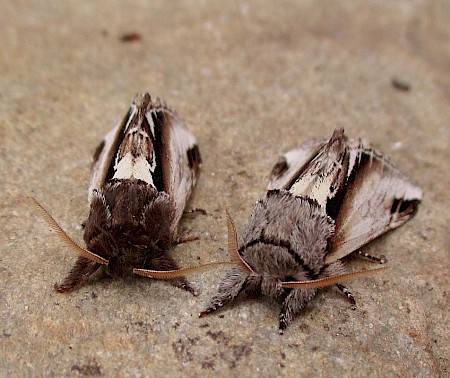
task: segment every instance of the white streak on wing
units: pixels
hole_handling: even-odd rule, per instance
[[[141,156],[134,159],[131,153],[128,153],[120,160],[115,169],[114,179],[138,179],[143,181],[153,186],[154,186],[151,167],[147,160]]]
[[[126,123],[123,129],[123,133],[127,135],[130,131],[128,129],[138,110],[137,106],[134,104],[131,105],[130,115],[128,118]],[[114,162],[114,170],[118,170],[117,169],[119,163],[120,155],[118,154],[116,154]]]
[[[195,137],[193,135],[186,127],[179,127],[175,130],[178,132],[172,134],[175,143],[172,145],[177,147],[170,150],[171,160],[177,164],[183,163],[187,165],[187,156],[185,156],[188,150],[193,147],[196,143]],[[175,181],[177,181],[177,177],[176,173],[178,173],[178,179],[180,180],[174,189],[180,196],[186,197],[187,188],[190,191],[195,183],[193,180],[194,178],[189,167],[175,167],[175,163],[172,168]],[[184,161],[180,161],[181,155]]]
[[[153,182],[152,174],[156,165],[155,163],[153,167],[153,169],[150,165],[147,160],[143,157],[139,157],[135,159],[135,162],[133,168],[133,175],[135,179],[139,179],[145,182],[146,182],[154,187],[155,186]]]
[[[310,192],[313,190],[310,187],[311,183],[311,179],[309,175],[307,177],[303,176],[302,179],[299,180],[293,184],[289,190],[293,195],[298,196],[306,195],[310,196]]]
[[[132,154],[128,153],[121,159],[119,161],[117,156],[116,159],[116,163],[114,167],[115,174],[114,174],[113,178],[118,179],[129,179],[133,177],[133,159]]]
[[[142,157],[148,164],[149,169],[152,174],[155,172],[156,167],[156,163],[155,152],[153,152],[151,158],[151,164],[143,157]]]
[[[148,112],[146,117],[149,125],[150,129],[153,136],[155,135],[155,125],[153,119],[152,115],[151,117],[152,112],[149,113]]]
[[[335,178],[331,176],[327,176],[322,179],[324,180],[319,180],[316,184],[312,189],[310,196],[310,198],[315,199],[321,206],[325,207],[327,203],[327,200],[330,195],[330,188],[334,182]]]
[[[355,167],[356,161],[358,157],[358,165],[361,157],[360,150],[361,152],[360,148],[350,148],[349,151],[349,166],[347,172],[347,179],[349,178]]]
[[[308,197],[315,200],[322,206],[326,206],[330,193],[330,187],[334,181],[334,176],[326,176],[321,179],[315,180],[315,177],[312,177],[309,175],[304,176],[291,187],[289,191],[295,196],[299,196]]]
[[[420,187],[416,186],[409,186],[405,188],[405,191],[403,197],[404,198],[407,200],[412,200],[419,199],[419,201],[422,197],[422,190]]]
[[[125,133],[129,132],[127,130],[130,124],[134,118],[138,110],[137,106],[134,104],[132,104],[131,107],[130,115],[124,128],[124,133]]]
[[[114,163],[114,171],[117,171],[119,163],[120,163],[120,154],[118,153],[116,153]]]
[[[136,126],[127,131],[127,134],[132,134],[136,132],[138,132],[139,135],[143,136],[143,137],[148,139],[149,137],[146,131],[142,129],[143,128],[139,125],[140,126]]]

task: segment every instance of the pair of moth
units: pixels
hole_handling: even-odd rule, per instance
[[[85,249],[66,234],[46,210],[35,200],[46,221],[68,245],[81,255],[64,280],[54,286],[58,292],[68,292],[79,288],[95,273],[103,272],[118,278],[135,274],[158,279],[169,279],[177,286],[197,294],[184,276],[223,264],[232,265],[206,309],[199,316],[204,316],[232,301],[243,292],[275,298],[283,304],[278,321],[281,334],[321,287],[336,285],[355,306],[354,298],[342,283],[353,279],[370,275],[382,268],[347,273],[342,259],[378,236],[405,223],[415,214],[422,196],[421,189],[372,148],[345,136],[343,129],[336,129],[330,139],[313,141],[287,153],[273,168],[267,193],[255,206],[247,226],[238,240],[232,219],[227,212],[228,242],[230,261],[206,264],[198,267],[180,269],[168,252],[177,240],[177,227],[198,176],[201,160],[196,140],[177,113],[158,100],[154,101],[147,93],[137,95],[123,121],[106,136],[95,152],[88,197],[90,210],[84,233]]]

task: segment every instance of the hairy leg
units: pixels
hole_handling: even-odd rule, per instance
[[[79,257],[74,265],[69,272],[69,274],[65,277],[61,283],[56,283],[54,286],[55,290],[61,293],[70,292],[75,290],[82,286],[85,282],[89,280],[90,276],[98,270],[101,266],[101,264],[92,261],[83,257]]]
[[[366,252],[358,251],[358,256],[359,256],[380,264],[385,264],[387,261],[386,257],[383,255],[379,256],[374,256],[367,253]]]
[[[290,293],[287,296],[283,303],[281,311],[279,317],[279,333],[283,334],[286,328],[295,318],[295,317],[316,294],[316,289],[291,289]]]
[[[175,240],[175,244],[181,244],[190,242],[195,241],[201,239],[197,236],[188,236],[186,237],[180,237]]]
[[[347,298],[351,305],[352,310],[355,310],[356,308],[356,303],[355,299],[353,295],[344,285],[340,284],[336,284],[336,286]]]
[[[248,275],[242,271],[241,267],[234,267],[225,277],[219,287],[218,293],[212,298],[208,307],[198,315],[201,317],[205,316],[215,311],[219,308],[232,301],[246,288]]]

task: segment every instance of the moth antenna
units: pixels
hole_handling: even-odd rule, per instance
[[[233,220],[230,215],[227,208],[225,208],[227,219],[228,241],[228,251],[231,261],[241,267],[245,272],[249,274],[253,273],[253,271],[249,265],[244,261],[238,252],[237,234],[235,226]]]
[[[381,271],[387,269],[387,267],[382,267],[373,269],[346,273],[330,277],[313,280],[299,281],[286,282],[282,282],[282,287],[285,288],[298,289],[296,288],[310,289],[319,288],[341,283],[364,277],[372,276],[377,274]]]
[[[181,269],[163,271],[144,269],[140,269],[134,268],[132,272],[138,275],[155,279],[171,279],[202,272],[212,269],[219,266],[226,265],[235,265],[235,262],[216,262],[212,263],[208,263],[200,266],[187,268],[179,268]]]
[[[86,258],[94,262],[106,265],[108,264],[108,260],[82,247],[70,237],[67,234],[59,225],[56,221],[50,214],[34,197],[30,197],[34,204],[36,208],[40,210],[44,220],[52,230],[54,230],[63,242],[71,248],[78,252],[81,256]]]

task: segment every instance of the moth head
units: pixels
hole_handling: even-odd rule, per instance
[[[130,263],[129,260],[125,254],[116,254],[109,258],[106,270],[107,273],[112,276],[121,278],[130,276],[133,272],[133,267]]]

